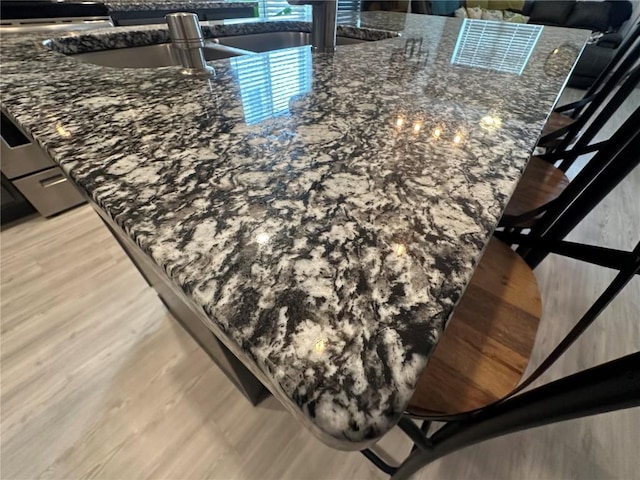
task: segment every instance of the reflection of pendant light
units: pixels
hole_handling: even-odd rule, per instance
[[[422,112],[402,111],[391,118],[392,131],[395,138],[403,138],[406,140],[415,140],[419,138],[432,143],[439,142],[444,142],[449,143],[456,147],[460,147],[466,143],[470,137],[470,133],[469,126],[462,123],[455,125],[448,125],[444,122],[439,121]],[[481,126],[485,124],[491,124],[491,131],[500,128],[502,124],[502,120],[497,116],[486,115],[480,122]]]
[[[258,244],[263,245],[267,244],[269,241],[270,237],[268,233],[263,232],[256,235],[256,239],[258,243]]]
[[[573,64],[579,53],[578,49],[575,45],[569,44],[562,44],[551,51],[547,56],[544,66],[544,71],[547,76],[552,77],[558,77],[566,75],[566,68],[569,68]]]
[[[406,245],[402,243],[394,243],[392,246],[394,252],[397,256],[401,256],[405,254],[407,249]]]
[[[70,131],[63,127],[61,123],[57,123],[55,127],[57,132],[61,137],[66,138],[70,138],[72,135]]]
[[[502,121],[500,117],[493,115],[487,115],[482,117],[480,121],[480,127],[488,131],[492,131],[501,127],[502,125]]]

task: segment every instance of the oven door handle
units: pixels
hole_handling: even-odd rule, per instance
[[[7,22],[7,24],[0,26],[0,30],[3,34],[14,33],[51,33],[86,30],[99,28],[114,27],[114,23],[109,19],[96,20],[58,23],[40,23],[32,21],[17,22],[11,23]]]

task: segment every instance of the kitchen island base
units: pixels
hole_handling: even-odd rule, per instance
[[[94,207],[103,222],[150,286],[154,289],[171,314],[209,356],[226,376],[252,405],[256,406],[270,394],[265,387],[207,327],[196,310],[176,294],[169,281],[158,271],[158,267],[152,263],[140,249],[114,222],[98,209]]]

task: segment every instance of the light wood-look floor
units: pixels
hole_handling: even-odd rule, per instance
[[[256,408],[250,406],[170,316],[90,208],[85,206],[49,220],[34,218],[1,232],[1,456],[0,475],[2,479],[58,478],[137,479],[379,479],[386,478],[358,453],[337,452],[319,443],[272,399]],[[445,457],[419,473],[420,479],[539,479],[640,478],[640,408],[540,428],[492,440]],[[543,291],[544,315],[534,352],[534,365],[557,343],[613,277],[612,271],[553,256],[548,258],[536,272]],[[636,278],[592,327],[543,379],[551,380],[640,349],[640,279]],[[571,239],[630,250],[640,238],[640,169],[636,169],[571,235]],[[381,444],[400,459],[410,445],[395,429]]]

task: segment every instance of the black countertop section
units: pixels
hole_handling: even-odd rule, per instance
[[[0,4],[0,19],[5,20],[24,19],[41,18],[39,19],[50,18],[81,17],[109,16],[109,10],[105,4],[101,2],[60,2],[41,0],[28,0],[24,1],[8,0],[3,0]]]

